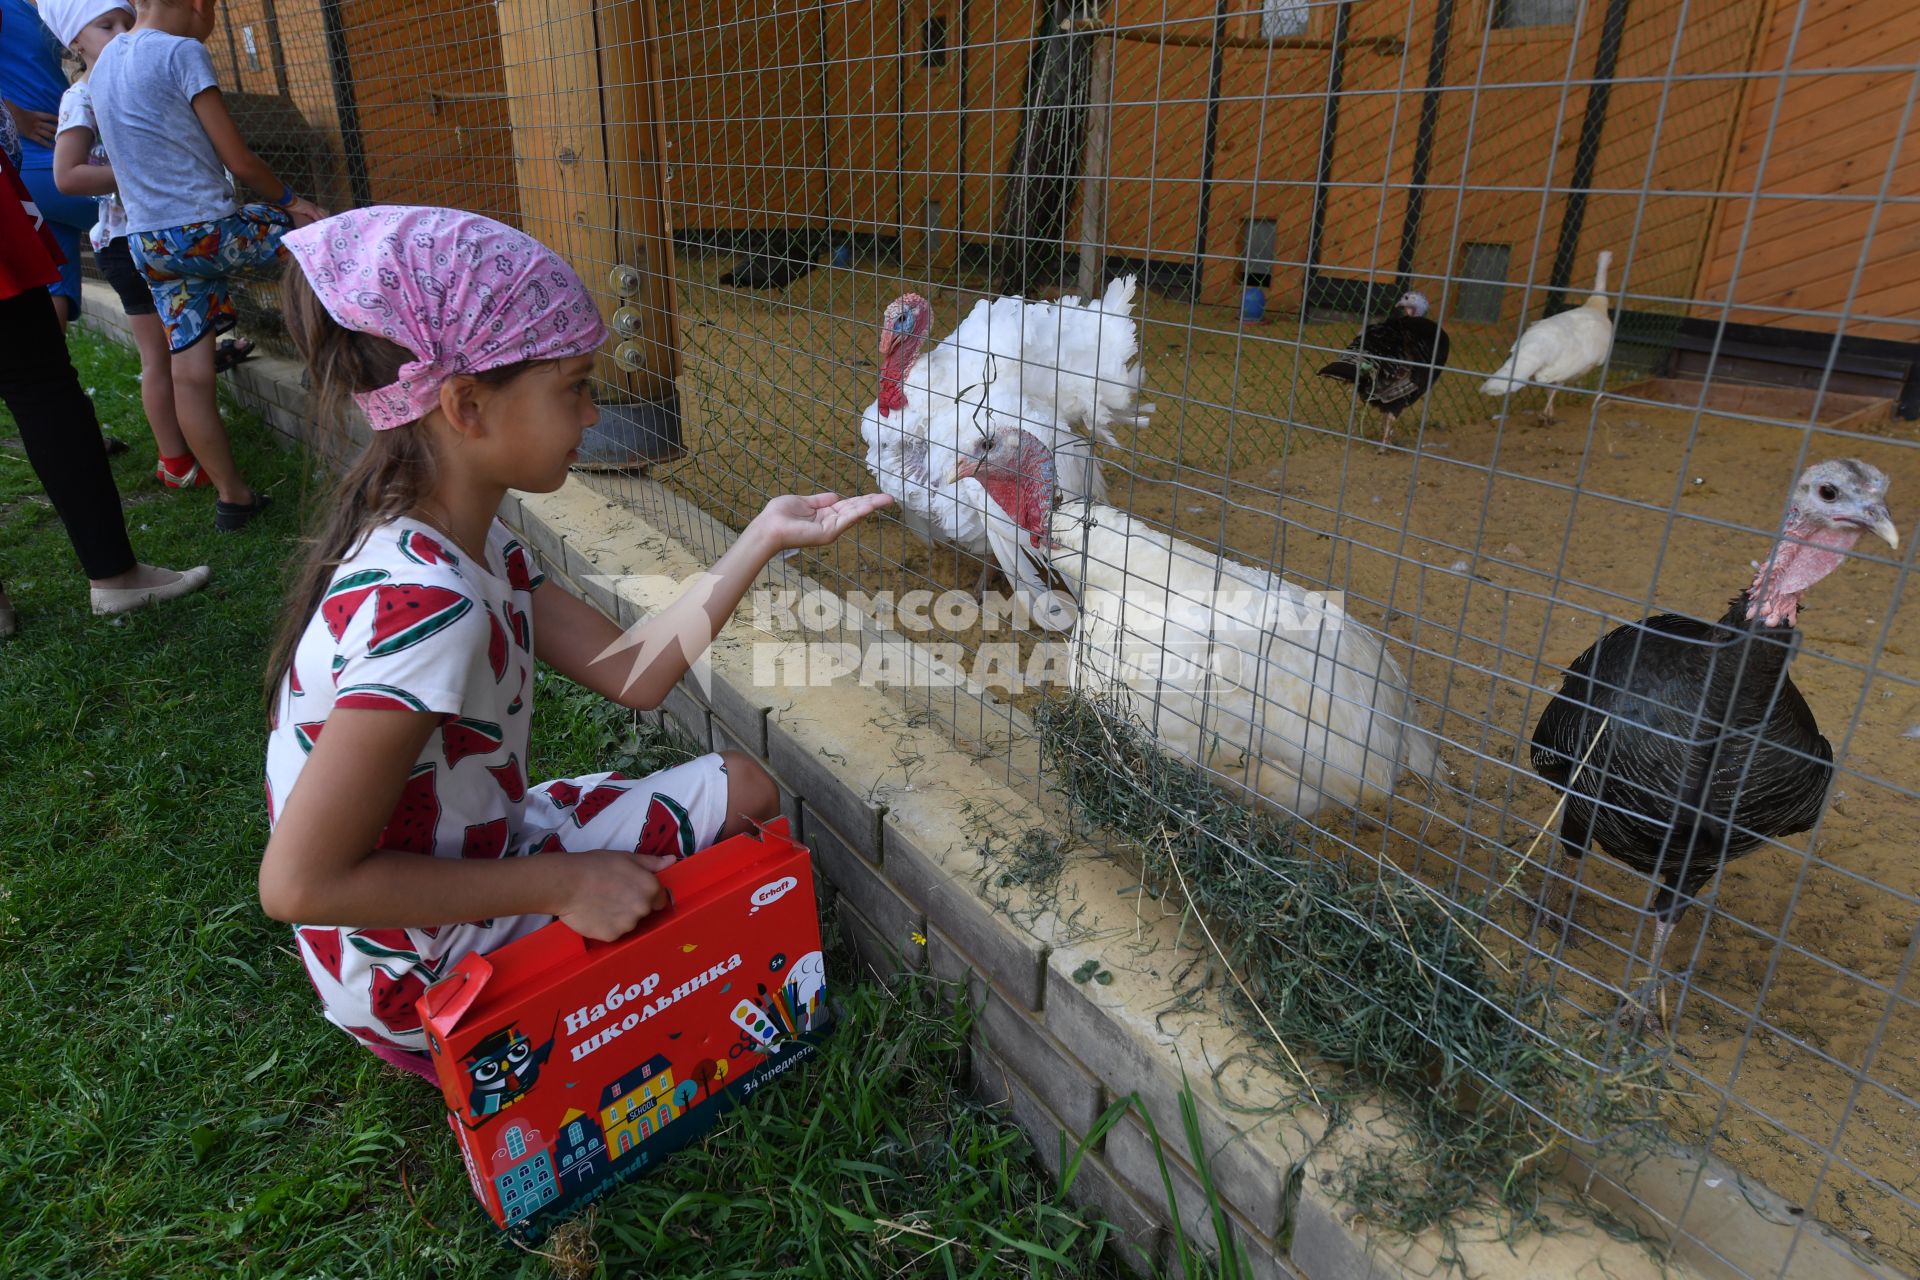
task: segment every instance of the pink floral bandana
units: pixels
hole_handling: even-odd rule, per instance
[[[526,234],[478,214],[438,207],[376,206],[340,214],[286,234],[281,242],[302,268],[325,309],[342,327],[390,339],[415,355],[392,385],[354,395],[374,431],[415,423],[437,404],[440,384],[453,375],[484,371],[524,361],[561,359],[592,352],[607,335],[594,301],[570,266],[555,253]]]

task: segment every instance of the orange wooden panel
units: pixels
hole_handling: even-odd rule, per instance
[[[1109,15],[1116,26],[1144,31],[1153,30],[1179,31],[1182,35],[1200,35],[1211,29],[1216,13],[1216,0],[1114,0],[1109,7]],[[1231,0],[1230,9],[1245,11],[1258,0]]]
[[[1202,48],[1120,41],[1115,48],[1115,86],[1112,107],[1108,241],[1110,252],[1129,257],[1191,261],[1199,231],[1203,147],[1210,68],[1209,50]]]
[[[513,221],[520,214],[494,6],[465,0],[343,0],[340,11],[371,192],[375,201],[457,205]]]
[[[666,124],[660,42],[654,8],[624,0],[601,0],[597,6],[600,41],[599,73],[606,134],[606,156],[614,219],[609,246],[610,267],[632,266],[642,274],[638,291],[622,297],[606,275],[590,283],[599,292],[640,312],[640,328],[633,336],[641,364],[621,381],[627,391],[645,400],[672,396],[679,371],[679,331],[675,282],[676,264],[666,192]]]
[[[1394,278],[1408,202],[1428,53],[1431,44],[1434,4],[1427,0],[1405,7],[1362,7],[1354,12],[1344,64],[1342,92],[1318,266],[1321,272],[1377,281]],[[1402,51],[1393,53],[1360,42],[1370,38],[1406,39]],[[1318,163],[1316,128],[1313,151],[1302,153],[1302,164]]]
[[[899,216],[903,224],[903,250],[910,260],[942,264],[951,263],[958,242],[953,232],[958,204],[961,163],[961,74],[963,51],[958,23],[962,7],[957,0],[906,0],[899,6],[902,17],[901,106],[898,167],[901,181]],[[935,50],[928,42],[936,37],[944,42]]]
[[[897,234],[901,209],[901,14],[897,5],[846,4],[824,10],[824,49],[827,66],[826,119],[827,219],[834,225],[884,234]]]
[[[275,0],[281,53],[287,70],[288,95],[308,123],[336,134],[339,128],[337,100],[319,0]]]
[[[1707,196],[1681,193],[1712,191],[1720,180],[1734,136],[1742,85],[1738,80],[1708,77],[1744,70],[1767,0],[1724,0],[1719,5],[1690,7],[1685,28],[1676,31],[1679,9],[1653,5],[1630,10],[1593,182],[1595,189],[1637,192],[1633,195],[1595,195],[1588,201],[1572,284],[1583,289],[1599,251],[1612,250],[1616,260],[1610,286],[1629,290],[1628,306],[1672,310],[1672,304],[1643,302],[1643,297],[1684,298],[1690,294],[1711,224],[1712,202]]]
[[[265,0],[234,0],[220,9],[218,29],[206,42],[214,58],[216,70],[223,91],[267,94],[277,92],[274,57],[266,16]],[[254,52],[250,55],[245,44],[250,35]]]
[[[822,65],[822,29],[817,8],[788,8],[774,14],[741,13],[739,6],[712,0],[673,0],[656,6],[669,148],[668,208],[675,226],[698,229],[786,226],[822,219],[826,208],[826,160],[824,85],[830,70]]]
[[[1794,76],[1783,82],[1765,75],[1782,67],[1791,41],[1795,68],[1912,62],[1920,43],[1907,8],[1897,3],[1812,0],[1803,16],[1797,4],[1779,4],[1772,11],[1755,70],[1759,73],[1738,124],[1739,140],[1725,188],[1730,192],[1759,191],[1764,198],[1719,200],[1699,280],[1697,315],[1716,316],[1731,295],[1735,322],[1829,329],[1847,306],[1873,210],[1868,202],[1816,202],[1793,198],[1838,192],[1873,197],[1886,179],[1897,147],[1911,148],[1911,141],[1897,138],[1897,121],[1911,87],[1913,73]],[[1863,310],[1883,316],[1908,316],[1920,309],[1920,220],[1906,204],[1883,210],[1870,245],[1863,279],[1873,301]],[[1856,336],[1913,340],[1912,328],[1883,321],[1848,325]],[[1755,311],[1753,307],[1791,307],[1832,313],[1832,321]],[[1913,171],[1904,150],[1894,177],[1911,185]],[[1845,111],[1845,129],[1835,129],[1835,112]]]
[[[983,239],[995,230],[1004,173],[1018,133],[1036,12],[1030,4],[968,5],[965,60],[966,96],[963,104],[966,132],[957,224],[964,239]]]
[[[1201,264],[1203,301],[1232,302],[1244,284],[1247,227],[1254,218],[1273,220],[1276,239],[1269,305],[1280,310],[1299,306],[1303,286],[1320,141],[1329,54],[1324,50],[1276,46],[1230,50],[1224,55],[1213,187],[1208,216],[1207,259]]]
[[[1901,0],[1818,0],[1809,4],[1794,49],[1793,65],[1796,69],[1899,65],[1905,60],[1897,52],[1904,39],[1913,36],[1913,10]],[[1798,3],[1788,3],[1777,10],[1759,66],[1779,69],[1789,42]]]

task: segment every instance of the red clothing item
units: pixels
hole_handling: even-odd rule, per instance
[[[66,261],[47,224],[34,205],[31,196],[10,158],[0,151],[0,300],[12,298],[34,288],[52,284],[60,278],[59,265]]]

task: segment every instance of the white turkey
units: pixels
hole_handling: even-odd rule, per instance
[[[1552,404],[1558,389],[1600,366],[1610,354],[1614,331],[1605,290],[1612,253],[1604,250],[1599,254],[1593,291],[1582,305],[1541,319],[1524,330],[1505,361],[1479,388],[1483,395],[1500,396],[1519,391],[1530,382],[1548,387],[1547,402],[1541,416],[1546,421],[1552,422]]]
[[[1417,724],[1407,679],[1375,633],[1349,619],[1338,604],[1279,577],[1169,536],[1102,502],[1062,498],[1045,444],[1014,429],[975,439],[955,470],[978,481],[1022,528],[1025,542],[1043,554],[1080,603],[1071,647],[1070,687],[1104,692],[1120,690],[1162,747],[1302,818],[1330,803],[1351,806],[1389,796],[1404,773],[1429,777],[1439,761],[1433,741]]]
[[[881,489],[896,498],[903,521],[928,543],[948,543],[998,565],[1037,623],[1055,631],[1072,627],[1072,608],[1051,590],[1044,559],[1023,544],[1018,529],[978,481],[953,475],[962,441],[1002,426],[1024,429],[1047,446],[1063,491],[1076,497],[1105,499],[1105,483],[1093,454],[1094,439],[1114,442],[1113,426],[1144,424],[1154,407],[1141,403],[1137,332],[1131,315],[1137,282],[1128,276],[1112,283],[1102,299],[1084,303],[1076,296],[1048,302],[1011,298],[981,299],[957,329],[928,351],[920,351],[933,324],[933,306],[918,294],[903,295],[886,308],[880,329],[880,393],[861,418],[867,465]]]

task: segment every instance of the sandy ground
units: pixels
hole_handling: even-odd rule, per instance
[[[1565,942],[1533,931],[1525,902],[1540,880],[1518,862],[1555,800],[1525,766],[1525,740],[1566,664],[1612,622],[1660,607],[1717,617],[1766,548],[1800,457],[1861,456],[1889,474],[1895,522],[1912,532],[1920,502],[1920,435],[1910,423],[1881,423],[1854,437],[1610,401],[1563,394],[1558,424],[1537,424],[1527,397],[1502,424],[1466,374],[1449,374],[1388,454],[1348,431],[1355,418],[1345,388],[1310,375],[1326,357],[1296,344],[1344,345],[1352,325],[1303,326],[1290,317],[1242,330],[1230,313],[1148,298],[1144,356],[1159,415],[1106,459],[1114,500],[1193,540],[1348,595],[1351,612],[1397,639],[1428,723],[1443,734],[1450,776],[1434,796],[1398,801],[1387,828],[1349,815],[1328,818],[1320,843],[1387,859],[1460,896],[1512,884],[1489,911],[1490,934],[1553,980],[1572,1006],[1604,1013],[1648,942],[1644,882],[1603,857],[1587,858],[1575,929]],[[1920,1117],[1920,1006],[1904,980],[1920,947],[1920,864],[1910,854],[1920,708],[1920,622],[1901,604],[1902,571],[1893,565],[1851,561],[1810,594],[1794,674],[1842,761],[1820,831],[1737,861],[1724,876],[1713,913],[1691,912],[1670,945],[1668,967],[1691,971],[1675,992],[1673,1127],[1896,1262],[1920,1267]],[[944,334],[978,295],[858,270],[822,270],[772,297],[715,288],[724,260],[682,261],[685,429],[696,454],[665,477],[736,528],[771,491],[866,488],[857,416],[874,395],[873,327],[886,300],[911,286],[929,294]],[[969,587],[979,566],[926,548],[885,518],[807,566],[838,589]],[[1454,366],[1491,370],[1512,335],[1454,331]]]

